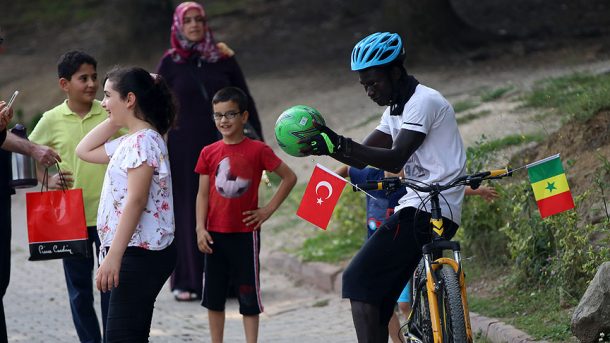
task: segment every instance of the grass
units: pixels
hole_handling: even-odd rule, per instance
[[[360,248],[364,241],[365,230],[352,230],[341,227],[336,230],[323,232],[310,238],[307,238],[298,254],[304,261],[309,262],[316,261],[320,262],[335,263],[343,261],[351,257]]]
[[[489,110],[482,110],[484,111],[480,111],[472,113],[467,114],[458,118],[457,119],[457,123],[460,125],[467,123],[479,118],[489,115],[492,112]]]
[[[336,263],[351,258],[362,245],[364,241],[366,233],[366,219],[364,201],[361,194],[352,192],[351,187],[346,187],[336,208],[328,230],[320,232],[313,236],[306,239],[303,244],[301,250],[296,253],[305,261],[314,261],[332,263]]]
[[[467,99],[467,100],[460,101],[454,104],[453,108],[454,108],[455,113],[463,112],[476,107],[480,105],[481,104],[477,101],[471,99]]]
[[[570,329],[570,323],[571,313],[567,310],[560,307],[559,302],[550,300],[549,299],[557,296],[554,291],[548,290],[531,291],[507,290],[499,296],[488,298],[484,298],[474,295],[469,297],[469,304],[472,311],[483,314],[487,316],[501,319],[506,323],[512,325],[529,334],[537,340],[549,340],[559,342],[567,342],[572,336]]]
[[[560,306],[558,290],[554,289],[533,289],[525,286],[525,290],[515,287],[509,275],[510,267],[506,266],[492,265],[480,259],[464,260],[464,267],[467,274],[467,285],[473,285],[477,288],[477,292],[470,291],[468,295],[469,310],[473,311],[488,317],[498,318],[507,324],[512,325],[525,332],[538,340],[542,339],[557,342],[568,342],[573,338],[570,329],[571,311]]]
[[[600,110],[610,108],[610,74],[595,75],[578,73],[567,76],[544,80],[537,83],[534,91],[527,95],[523,99],[526,106],[548,108],[553,108],[563,115],[584,121]]]
[[[495,100],[500,98],[506,94],[514,89],[514,87],[512,86],[505,86],[507,87],[502,87],[491,90],[487,90],[482,93],[481,96],[481,101],[483,102],[487,102]]]
[[[487,299],[474,296],[469,296],[469,304],[472,311],[484,314],[488,316],[501,319],[506,323],[514,326],[527,333],[538,340],[549,340],[559,342],[567,342],[572,336],[570,329],[570,315],[568,311],[559,307],[557,302],[549,301],[548,297],[552,291],[546,290],[547,291],[532,292],[528,293],[523,291],[508,291],[501,296]]]
[[[456,102],[453,106],[455,113],[459,113],[478,107],[483,102],[489,102],[500,98],[515,88],[512,86],[505,86],[507,87],[502,87],[491,90],[484,90],[480,96],[480,100],[468,99]],[[474,115],[478,115],[472,118],[462,119],[465,122],[467,122],[477,118],[480,116],[487,115],[491,111],[481,111]],[[460,122],[458,119],[458,125]]]
[[[500,150],[507,147],[520,145],[525,144],[531,142],[541,142],[545,137],[541,134],[526,134],[524,135],[516,134],[514,135],[509,135],[502,138],[486,142],[483,142],[476,147],[479,149],[480,153],[489,153]]]

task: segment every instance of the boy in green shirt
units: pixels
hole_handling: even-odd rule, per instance
[[[97,63],[95,59],[84,52],[70,51],[61,56],[58,62],[59,87],[67,94],[67,100],[44,114],[28,138],[33,142],[51,147],[57,151],[61,158],[60,169],[68,188],[82,188],[90,244],[94,243],[97,253],[100,245],[96,227],[97,212],[103,179],[107,165],[93,164],[82,161],[76,156],[75,149],[80,140],[92,129],[108,117],[106,112],[95,98],[99,85],[96,69]],[[90,257],[64,259],[63,264],[73,320],[80,342],[102,342],[102,337],[94,305],[92,276],[95,254]],[[101,293],[102,322],[105,329],[110,292]],[[63,187],[58,173],[49,176],[49,188],[57,189]],[[37,168],[39,180],[41,180],[45,168],[38,163]]]

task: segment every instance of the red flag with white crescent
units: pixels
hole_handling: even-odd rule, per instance
[[[323,229],[326,230],[334,209],[341,195],[347,181],[340,176],[321,165],[317,164],[313,171],[297,212],[298,216]]]

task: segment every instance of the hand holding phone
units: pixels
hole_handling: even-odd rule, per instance
[[[8,104],[4,105],[0,107],[0,130],[4,131],[12,118],[12,114],[11,107],[16,97],[19,93],[18,91],[15,91],[11,97]]]

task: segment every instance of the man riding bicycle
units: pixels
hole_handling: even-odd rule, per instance
[[[404,170],[405,177],[427,184],[445,183],[465,173],[465,153],[452,106],[438,91],[422,85],[412,76],[408,74],[403,64],[405,52],[400,35],[393,33],[384,32],[369,35],[355,45],[351,57],[351,69],[359,72],[359,79],[369,97],[380,106],[387,106],[377,127],[359,144],[336,133],[326,126],[319,126],[320,133],[304,140],[307,145],[302,151],[314,155],[328,155],[341,162],[359,168],[369,165],[395,173]],[[410,190],[400,200],[393,216],[387,219],[356,255],[343,274],[343,297],[350,299],[354,324],[359,342],[388,342],[387,326],[397,299],[416,267],[422,255],[421,246],[430,241],[430,207],[423,205],[426,195]],[[444,236],[451,239],[460,223],[461,207],[464,194],[464,187],[456,187],[442,193],[441,205],[445,225]]]

